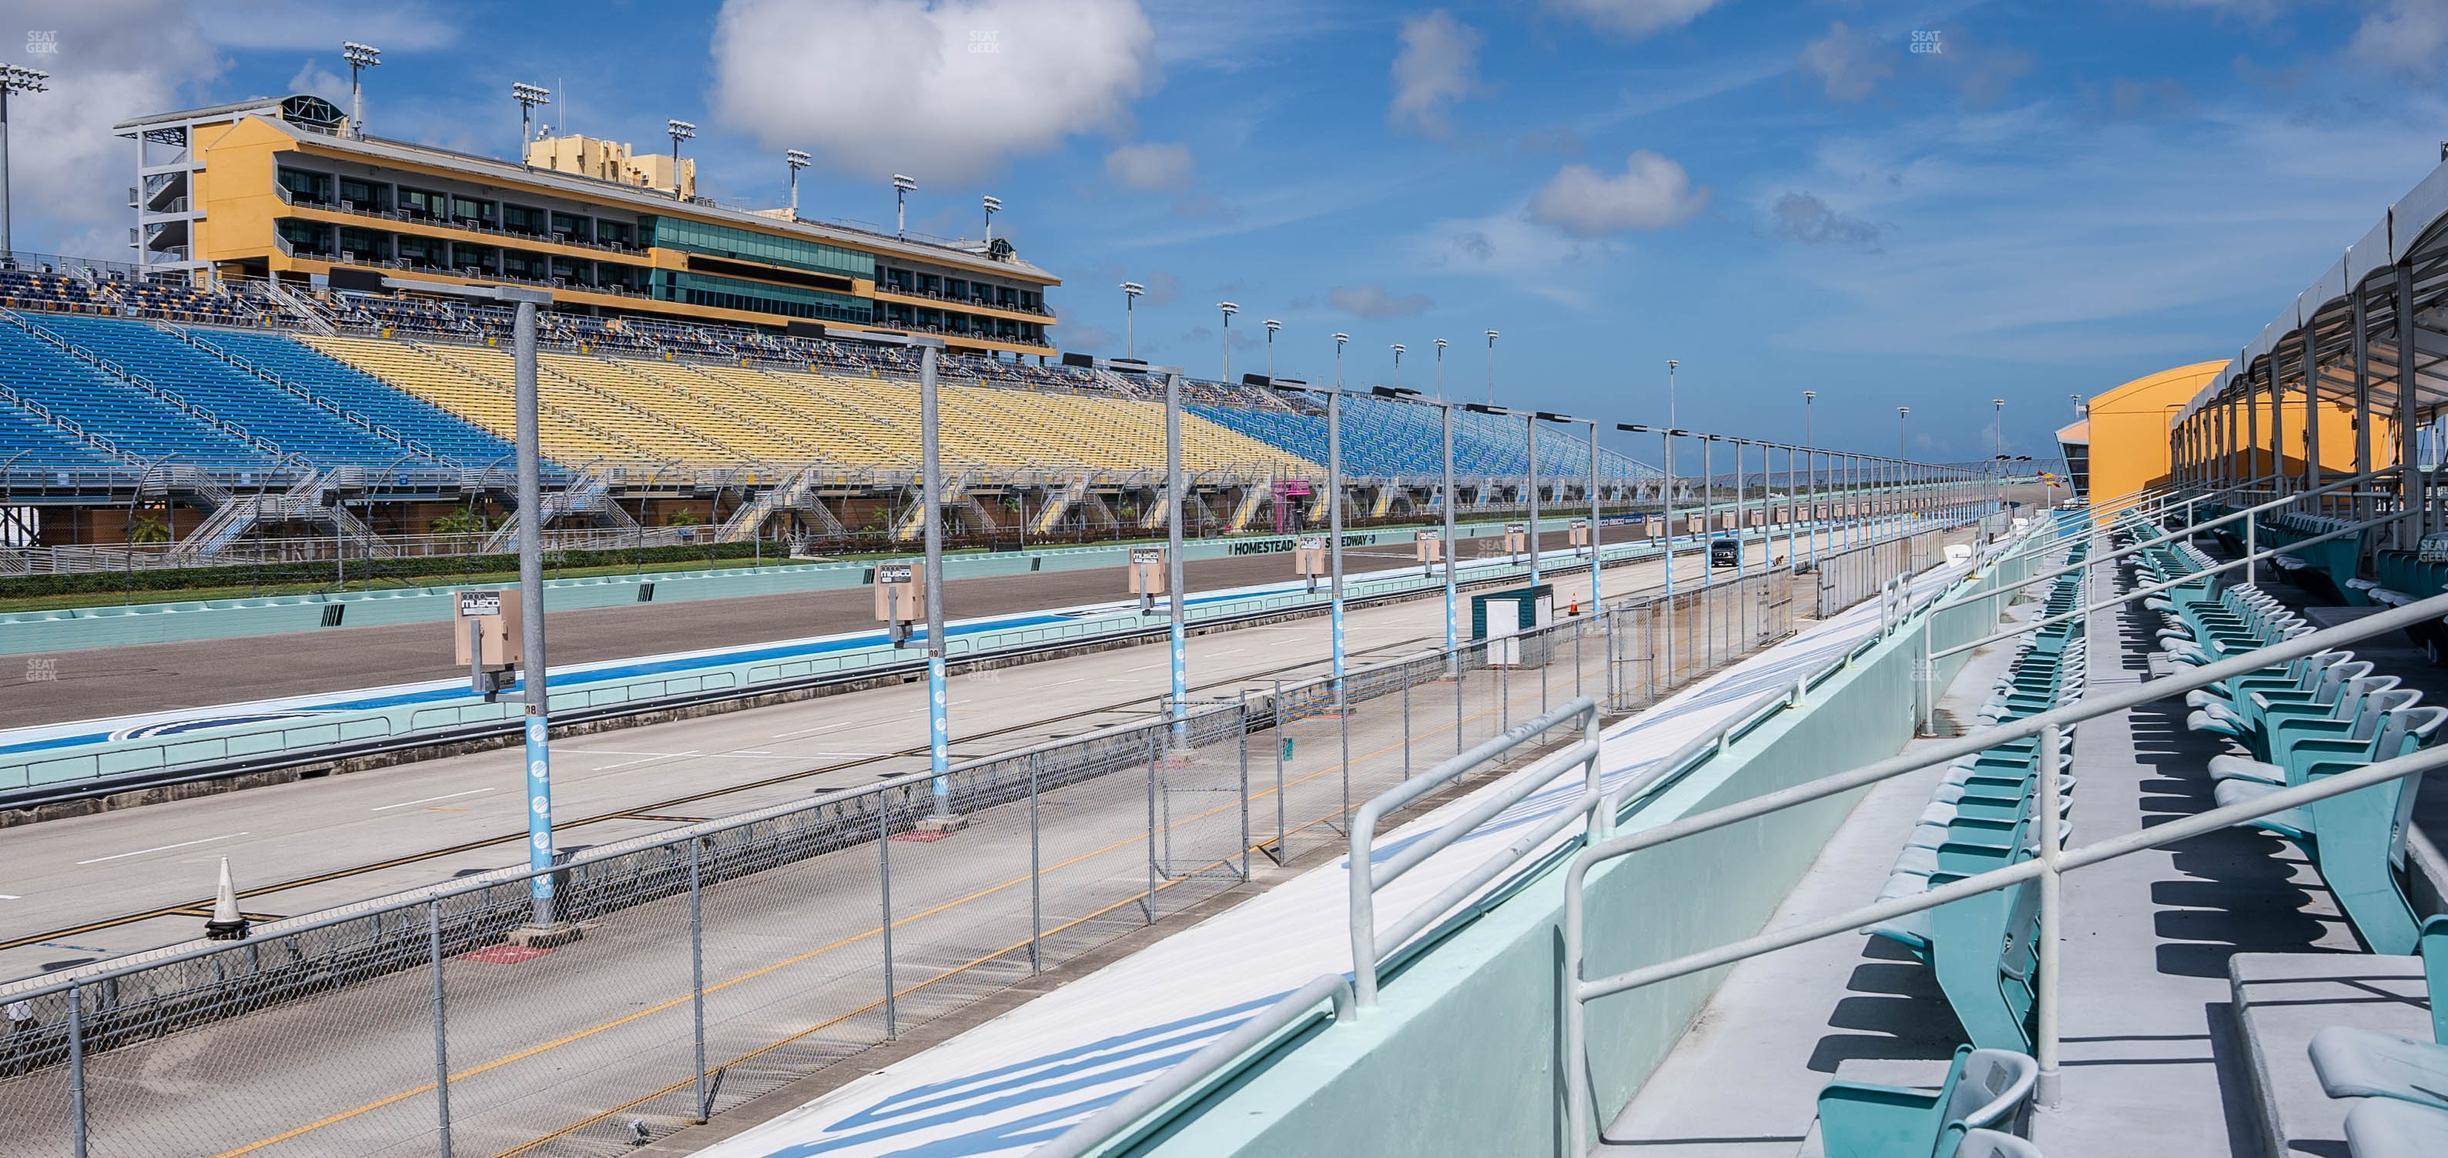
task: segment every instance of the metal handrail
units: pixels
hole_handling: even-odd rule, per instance
[[[1165,1107],[1232,1070],[1279,1029],[1303,1023],[1340,975],[1329,974],[1276,1003],[1260,1016],[1269,1028],[1221,1041],[1164,1070],[1132,1094],[1032,1152],[1034,1158],[1070,1158],[1095,1152],[1161,1112]],[[1809,689],[1849,666],[1889,636],[1884,624],[1879,632],[1795,680],[1791,686],[1759,693],[1735,717],[1692,739],[1627,784],[1601,796],[1596,810],[1577,808],[1561,814],[1561,820],[1584,815],[1592,828],[1615,821],[1636,797],[1678,777],[1704,755],[1712,755],[1781,712],[1801,705]],[[1465,888],[1449,889],[1424,910],[1432,919],[1491,876]],[[1995,558],[1975,562],[1969,575],[2022,545],[2017,541],[1991,546]],[[1554,773],[1536,774],[1536,766],[1517,779],[1535,788],[1553,782]],[[1564,827],[1558,823],[1534,840],[1513,843],[1525,852]],[[1355,962],[1373,959],[1373,950],[1361,949],[1355,908]],[[1485,817],[1469,824],[1453,823],[1443,827],[1458,839]],[[1368,863],[1364,849],[1347,861],[1353,871]],[[1943,584],[1923,602],[1945,595],[1955,584]],[[1358,1012],[1338,1007],[1337,1020]],[[1578,841],[1586,849],[1595,832]],[[1506,863],[1517,863],[1522,853],[1516,851]]]
[[[2183,538],[2189,538],[2206,529],[2292,503],[2297,499],[2316,496],[2341,487],[2353,485],[2398,470],[2392,466],[2348,478],[2314,491],[2300,492],[2199,523],[2193,523],[2177,531],[2163,530],[2158,537],[2122,548],[2100,557],[2100,561],[2118,558]],[[2021,580],[1999,591],[2014,590],[2060,576],[2087,566],[2088,561],[2069,565]]]
[[[2069,704],[1820,779],[1588,846],[1567,869],[1560,981],[1566,995],[1566,1093],[1575,1155],[1588,1151],[1583,1141],[1590,1110],[1585,1003],[1665,978],[1651,973],[1678,976],[1783,947],[1767,943],[1803,930],[1773,934],[1593,982],[1581,977],[1586,938],[1583,884],[1593,866],[1677,840],[1861,788],[2013,742],[2039,737],[2043,759],[2055,760],[2049,739],[2065,726],[2114,713],[2448,614],[2448,593],[2293,638],[2173,676],[2089,696]],[[2448,763],[2448,746],[2399,758],[2329,778],[2089,846],[2060,858],[2051,847],[2054,808],[2036,809],[2043,829],[2040,858],[1942,887],[1922,896],[1870,907],[1864,920],[1821,930],[1839,918],[1804,927],[1813,939],[2001,887],[2068,863],[2079,867]],[[2042,770],[2043,791],[2054,793],[2050,767]],[[2043,1069],[2053,1062],[2054,1042],[2047,1042]]]
[[[2001,632],[1942,650],[1928,653],[1928,658],[1935,660],[2024,634],[2191,583],[2205,576],[2213,575],[2311,544],[2352,534],[2407,517],[2412,512],[2401,512],[2379,517],[2288,544],[2220,563],[2053,616],[2033,620]]]
[[[1593,839],[1605,829],[1597,813],[1603,794],[1600,781],[1599,711],[1594,698],[1581,697],[1466,750],[1368,801],[1354,813],[1348,828],[1349,932],[1351,942],[1353,990],[1363,1011],[1377,1004],[1378,944],[1402,945],[1487,882],[1518,864],[1528,852],[1568,825],[1586,820],[1586,836]],[[1547,818],[1431,899],[1407,911],[1380,937],[1375,924],[1374,893],[1548,783],[1566,767],[1581,767],[1586,785],[1574,806]],[[1581,742],[1546,757],[1438,828],[1413,841],[1378,865],[1373,859],[1374,838],[1379,819],[1568,723],[1580,726]]]

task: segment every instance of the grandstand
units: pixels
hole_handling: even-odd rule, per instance
[[[444,298],[289,289],[246,281],[218,288],[151,285],[104,264],[60,261],[0,274],[8,304],[0,308],[0,464],[45,518],[41,546],[109,543],[122,525],[92,512],[125,509],[137,493],[194,513],[171,524],[210,531],[208,539],[170,545],[168,556],[201,562],[250,537],[324,537],[344,489],[363,507],[392,507],[383,525],[420,528],[464,501],[501,502],[516,418],[508,311]],[[562,529],[645,536],[620,505],[624,497],[705,506],[727,537],[840,532],[870,509],[910,512],[920,443],[915,357],[906,347],[727,326],[547,313],[540,328],[539,425],[551,480],[585,501],[547,500]],[[1160,392],[1137,364],[1043,366],[958,354],[941,362],[941,446],[961,533],[994,534],[999,510],[1015,506],[1038,537],[1118,527],[1126,517],[1161,528],[1164,424]],[[1249,529],[1279,500],[1321,492],[1326,420],[1316,400],[1249,385],[1186,381],[1182,431],[1198,526]],[[1434,506],[1442,464],[1436,419],[1429,408],[1354,395],[1344,408],[1345,478],[1356,509],[1383,518]],[[1513,419],[1456,413],[1456,465],[1466,504],[1495,513],[1527,500],[1530,434]],[[1538,429],[1537,478],[1557,496],[1588,493],[1589,443],[1557,428]],[[1619,505],[1634,502],[1647,468],[1603,450],[1597,486]],[[289,498],[271,507],[234,501],[231,492],[279,489]],[[1299,525],[1323,512],[1307,501],[1276,514],[1276,525]]]

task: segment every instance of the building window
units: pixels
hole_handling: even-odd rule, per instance
[[[397,190],[399,208],[410,216],[432,218],[444,216],[444,210],[447,200],[446,195],[400,185]]]
[[[647,218],[640,233],[642,246],[674,249],[846,277],[875,279],[877,266],[871,255],[827,244],[762,233],[683,218],[658,216]]]
[[[393,240],[398,258],[418,267],[430,267],[445,264],[447,245],[437,240],[411,235],[398,235]]]
[[[498,268],[497,252],[493,247],[464,243],[452,243],[450,247],[451,257],[450,268],[463,273],[472,269],[480,273],[493,271]]]
[[[338,180],[338,195],[341,201],[359,210],[370,211],[380,211],[387,208],[383,194],[387,187],[365,180],[343,177]]]
[[[630,248],[634,240],[635,234],[633,227],[619,222],[599,219],[595,224],[595,238],[600,243],[621,248]]]
[[[496,218],[496,205],[491,201],[454,196],[450,199],[450,216],[455,222],[465,225],[492,226]]]
[[[543,210],[525,206],[504,203],[501,208],[502,224],[506,231],[534,236],[545,232],[546,214]]]
[[[333,251],[330,240],[332,227],[321,223],[287,218],[281,218],[277,224],[278,232],[296,254],[320,257],[330,256]]]
[[[302,204],[325,205],[332,203],[333,178],[327,174],[316,173],[283,166],[277,169],[277,182],[289,192],[293,201]]]
[[[352,261],[379,262],[386,259],[386,235],[373,230],[351,227],[342,227],[339,231],[339,245],[343,257]]]
[[[589,227],[590,219],[581,216],[556,211],[550,214],[550,233],[564,240],[582,242],[592,242],[593,234]]]

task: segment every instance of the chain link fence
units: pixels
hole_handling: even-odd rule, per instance
[[[1339,854],[1346,818],[1370,797],[1511,726],[1585,694],[1624,710],[1646,704],[1793,630],[1796,575],[1774,571],[1619,605],[1513,635],[1380,657],[1335,678],[1252,687],[1227,700],[1182,703],[1138,721],[954,766],[940,787],[924,772],[622,842],[572,849],[554,871],[558,916],[584,933],[571,944],[528,944],[529,872],[507,869],[329,912],[262,924],[247,941],[181,946],[0,988],[9,1030],[0,1043],[0,1112],[12,1154],[614,1154],[775,1090],[1243,884],[1259,856],[1285,865]],[[922,822],[942,811],[966,819],[958,832]]]

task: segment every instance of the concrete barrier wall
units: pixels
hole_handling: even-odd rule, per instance
[[[468,583],[392,590],[95,606],[0,614],[0,656],[269,635],[325,630],[326,608],[341,606],[339,628],[444,621],[450,613],[452,594]],[[554,580],[547,583],[549,609],[561,612],[635,604],[642,584],[653,584],[653,604],[856,588],[871,583],[872,562],[838,561],[767,567],[741,567]],[[1125,543],[1014,552],[961,553],[945,556],[947,579],[1123,567],[1129,547]],[[1289,551],[1290,536],[1244,536],[1186,542],[1185,561]],[[1408,545],[1417,526],[1346,531],[1346,546]],[[1501,535],[1503,522],[1459,525],[1457,535],[1465,540]],[[1571,520],[1562,517],[1541,519],[1544,530],[1562,530]],[[243,581],[245,569],[232,568],[232,581]],[[1126,597],[1118,579],[1113,598]]]
[[[1559,867],[1414,958],[1386,983],[1379,1008],[1314,1033],[1171,1125],[1148,1152],[1285,1156],[1367,1153],[1552,1154],[1563,1147],[1559,975],[1562,875]],[[1589,976],[1608,974],[1740,939],[1760,930],[1858,799],[1853,793],[1718,830],[1605,865],[1588,879]],[[1779,713],[1621,824],[1634,831],[1884,758],[1898,751],[1914,730],[1912,683],[1921,653],[1920,633],[1909,628],[1883,640],[1810,694],[1803,709]],[[1593,1002],[1589,1036],[1599,1124],[1619,1110],[1671,1049],[1721,980],[1722,970]],[[1989,633],[1995,612],[1986,600],[1942,614],[1934,637],[1940,647]],[[1991,583],[2032,574],[2030,563],[2016,560]],[[1942,680],[1961,670],[1962,657],[1940,663]]]

